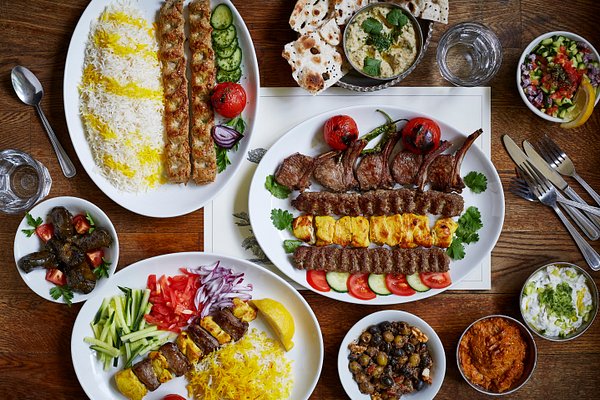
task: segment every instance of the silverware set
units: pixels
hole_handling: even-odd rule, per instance
[[[553,208],[575,241],[591,269],[600,271],[600,256],[581,235],[565,215],[559,206],[570,216],[589,239],[596,240],[600,237],[600,208],[588,205],[568,184],[560,174],[572,177],[579,182],[600,206],[600,196],[576,172],[572,161],[557,144],[546,135],[534,145],[527,141],[522,142],[525,152],[507,135],[503,135],[503,141],[510,156],[517,165],[517,177],[512,179],[509,190],[513,193],[529,201],[536,201]]]

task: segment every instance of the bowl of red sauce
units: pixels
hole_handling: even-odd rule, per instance
[[[525,49],[520,57],[516,73],[517,86],[520,96],[529,109],[540,117],[546,120],[560,123],[569,121],[574,116],[570,113],[574,107],[573,103],[574,97],[583,79],[588,79],[596,91],[595,105],[600,99],[600,91],[598,87],[600,83],[600,56],[596,49],[584,38],[574,33],[563,31],[556,31],[543,34],[534,39]]]

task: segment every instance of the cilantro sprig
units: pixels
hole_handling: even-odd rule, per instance
[[[279,230],[284,230],[286,229],[291,230],[292,228],[293,215],[286,210],[276,209],[272,209],[270,218],[274,226]]]
[[[465,256],[465,245],[479,241],[479,234],[477,233],[483,226],[480,211],[475,207],[471,205],[458,220],[458,227],[454,235],[453,241],[447,251],[448,256],[455,260],[462,260]]]
[[[40,226],[43,222],[42,218],[40,217],[35,218],[28,212],[25,217],[26,217],[27,224],[33,228],[34,229],[22,229],[22,232],[28,236],[26,237],[30,237],[35,233],[35,229]]]
[[[288,187],[282,185],[276,182],[273,175],[267,175],[265,182],[265,188],[275,197],[279,199],[286,199],[290,195],[291,191]]]
[[[63,285],[65,286],[56,286],[50,289],[50,294],[53,299],[57,300],[62,297],[66,304],[70,307],[72,304],[73,295],[73,291],[71,287],[67,285]]]
[[[463,179],[467,187],[469,187],[471,191],[477,194],[484,192],[487,188],[487,180],[486,176],[482,173],[475,171],[470,171]]]
[[[90,214],[86,210],[86,219],[89,223],[90,224],[90,228],[88,231],[90,234],[96,229],[95,222]]]
[[[223,172],[231,162],[227,154],[229,150],[236,151],[238,150],[239,141],[234,147],[230,149],[226,149],[219,146],[215,144],[216,158],[217,169],[218,173]],[[246,127],[246,123],[240,115],[223,124],[234,129],[241,134],[245,133]]]
[[[364,60],[363,70],[367,75],[376,76],[380,75],[380,70],[381,60],[375,59],[367,56]]]
[[[102,258],[102,262],[98,267],[94,268],[93,272],[97,278],[98,279],[100,279],[104,277],[107,278],[109,277],[109,270],[111,263],[107,261],[103,256]]]

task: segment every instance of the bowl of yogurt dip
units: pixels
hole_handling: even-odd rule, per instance
[[[592,277],[579,266],[565,262],[556,262],[541,267],[532,273],[523,286],[520,297],[520,308],[523,319],[527,326],[535,333],[541,337],[553,341],[565,341],[574,339],[584,333],[592,324],[598,311],[598,289]]]

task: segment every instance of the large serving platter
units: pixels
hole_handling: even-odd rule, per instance
[[[252,135],[258,108],[259,73],[255,50],[248,30],[241,16],[229,0],[210,1],[212,8],[221,3],[226,3],[232,10],[237,30],[239,45],[243,53],[241,84],[247,93],[248,103],[243,113],[247,126],[245,137],[240,143],[237,151],[228,153],[231,163],[224,172],[218,174],[215,182],[201,186],[193,184],[165,184],[143,193],[130,193],[122,191],[113,186],[100,172],[94,161],[90,147],[87,141],[79,111],[80,104],[78,86],[80,85],[83,72],[85,49],[91,25],[112,1],[108,0],[92,0],[82,15],[74,31],[69,47],[65,67],[63,88],[65,112],[68,129],[73,145],[81,163],[93,182],[110,198],[123,207],[138,214],[154,217],[172,217],[186,214],[201,208],[219,193],[228,183],[238,170],[248,149]],[[163,2],[159,0],[140,0],[133,2],[142,12],[144,16],[150,23],[154,22],[158,11]]]
[[[379,305],[404,303],[422,299],[436,295],[447,289],[434,289],[409,296],[378,296],[373,300],[366,301],[357,299],[346,293],[316,291],[307,283],[306,272],[295,268],[290,254],[286,254],[282,245],[285,239],[294,239],[290,232],[277,230],[270,221],[271,210],[278,209],[287,210],[296,216],[300,213],[291,206],[291,199],[296,198],[299,192],[294,192],[286,199],[276,199],[264,186],[266,177],[273,174],[284,158],[296,152],[312,156],[316,156],[329,150],[323,139],[322,128],[326,120],[335,115],[343,114],[351,116],[358,124],[359,131],[363,134],[386,121],[375,109],[381,109],[389,113],[392,118],[411,118],[425,115],[407,110],[401,107],[362,105],[329,111],[314,117],[296,126],[279,139],[267,152],[256,169],[250,188],[249,197],[249,213],[253,231],[260,245],[270,260],[285,274],[291,279],[323,296],[350,303]],[[466,246],[466,256],[463,260],[451,261],[450,272],[453,283],[459,282],[478,266],[482,260],[492,249],[497,241],[501,231],[504,218],[504,197],[500,180],[495,168],[489,159],[476,146],[472,146],[462,164],[461,177],[472,171],[478,171],[486,175],[488,182],[488,188],[484,193],[475,194],[466,188],[462,193],[465,203],[465,209],[470,206],[475,206],[481,211],[483,227],[480,231],[480,241]],[[442,121],[437,120],[442,132],[442,139],[451,141],[453,145],[450,151],[456,151],[471,132],[461,132]],[[309,190],[321,190],[320,186],[313,183]]]
[[[294,348],[285,354],[292,363],[292,371],[294,382],[291,399],[307,399],[316,385],[321,371],[324,351],[321,331],[315,315],[301,295],[280,277],[248,261],[207,253],[190,252],[163,255],[137,262],[120,271],[100,290],[84,304],[77,317],[72,331],[71,348],[73,366],[79,381],[85,392],[92,400],[125,399],[116,389],[113,376],[119,369],[104,370],[96,355],[82,339],[87,336],[93,336],[90,324],[105,297],[120,294],[119,286],[134,288],[145,288],[148,274],[177,275],[181,267],[193,267],[210,264],[220,260],[222,265],[244,274],[244,282],[253,284],[252,296],[256,299],[268,297],[281,302],[293,316],[295,323]],[[183,376],[163,384],[155,391],[148,394],[144,400],[158,400],[167,394],[176,393],[186,397],[187,393],[186,387],[187,381]],[[269,336],[274,337],[273,333],[260,315],[256,320],[250,323],[250,327],[266,332]],[[123,368],[120,361],[119,368]]]

